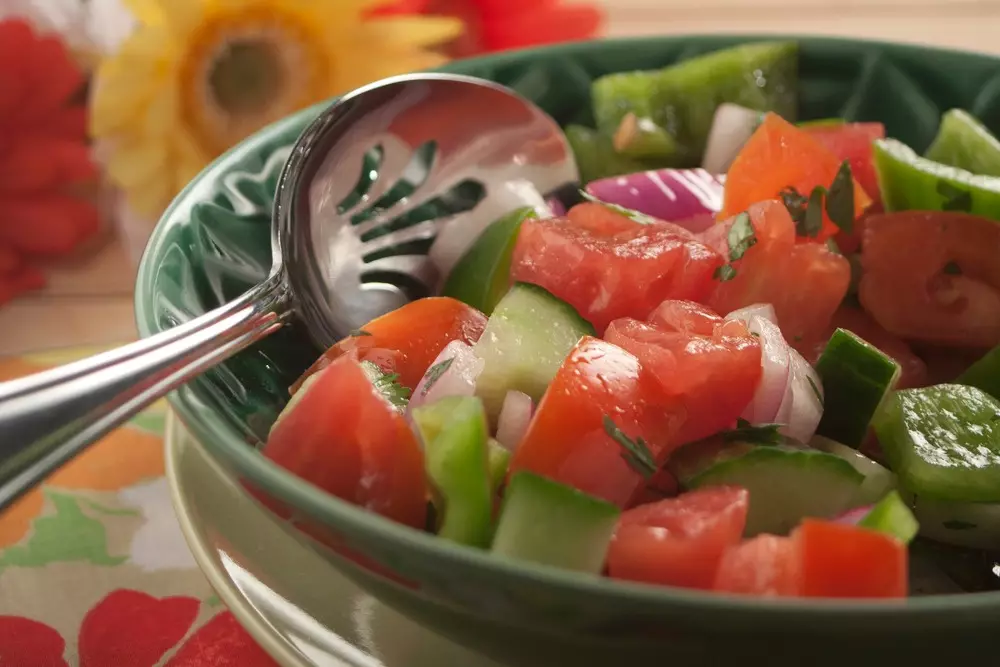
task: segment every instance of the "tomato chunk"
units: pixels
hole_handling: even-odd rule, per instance
[[[908,588],[908,555],[906,547],[902,542],[887,534],[851,525],[806,518],[792,536],[798,544],[801,578],[801,595],[808,597],[847,598],[887,598],[906,597]]]
[[[430,297],[411,302],[368,323],[363,329],[366,334],[345,338],[330,348],[295,382],[290,391],[294,394],[308,377],[342,355],[352,353],[362,360],[371,361],[384,370],[399,374],[398,383],[413,390],[432,362],[449,342],[457,339],[471,345],[478,340],[486,326],[486,317],[479,311],[455,299],[444,297]]]
[[[605,338],[635,355],[643,366],[655,377],[664,395],[676,399],[683,407],[684,421],[670,448],[705,437],[732,426],[752,398],[761,374],[761,347],[742,322],[728,322],[706,307],[689,301],[665,301],[651,315],[648,324],[627,318],[616,320],[609,325]]]
[[[875,140],[885,138],[886,134],[884,124],[875,122],[861,122],[836,125],[819,125],[802,128],[840,160],[848,160],[855,179],[874,203],[881,203],[881,197],[874,165],[872,147]]]
[[[784,189],[792,188],[807,198],[815,186],[830,187],[843,161],[807,132],[795,126],[773,113],[768,113],[761,124],[743,147],[729,169],[725,185],[724,204],[719,218],[724,219],[742,212],[754,203],[777,198]],[[856,219],[872,202],[855,178],[854,209]],[[815,240],[822,241],[833,236],[839,229],[823,211],[823,225]]]
[[[704,300],[712,288],[712,273],[724,262],[719,255],[684,229],[667,222],[645,225],[634,222],[600,205],[583,204],[569,211],[568,217],[545,220],[527,220],[522,225],[514,251],[511,272],[512,280],[537,284],[570,304],[602,334],[612,320],[622,317],[646,318],[653,309],[666,299]]]
[[[773,200],[751,205],[748,210],[756,241],[741,258],[731,263],[737,275],[726,281],[715,281],[715,289],[705,303],[722,314],[757,303],[770,303],[774,307],[780,328],[788,341],[816,336],[826,330],[833,315],[845,296],[850,283],[850,264],[843,256],[829,250],[825,245],[813,243],[795,244],[794,224],[786,208],[779,201]],[[704,233],[703,240],[717,248],[728,248],[727,234],[734,221],[730,220],[719,224]]]
[[[734,487],[710,487],[632,509],[622,515],[608,552],[608,570],[611,577],[648,583],[704,589],[712,587],[719,561],[726,549],[740,540],[745,524],[750,496],[745,489]]]
[[[800,589],[800,578],[797,545],[791,538],[762,534],[727,549],[719,564],[713,586],[715,591],[745,594],[764,597],[782,596],[786,597],[797,596]]]
[[[308,482],[333,495],[410,526],[422,528],[425,522],[427,495],[422,452],[406,420],[374,387],[357,360],[350,356],[341,356],[317,373],[294,399],[295,403],[283,413],[273,427],[263,452],[266,457]]]
[[[542,399],[523,439],[512,457],[509,476],[520,470],[528,470],[569,485],[623,507],[643,485],[643,476],[625,461],[623,448],[605,430],[605,416],[630,439],[642,438],[654,456],[673,439],[681,416],[666,403],[656,382],[643,370],[635,357],[612,343],[585,336],[569,354]]]

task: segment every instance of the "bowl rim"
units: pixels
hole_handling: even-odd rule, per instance
[[[240,474],[271,493],[326,524],[350,526],[350,530],[370,534],[445,565],[486,570],[498,578],[515,577],[543,586],[569,590],[579,594],[616,600],[625,605],[640,603],[650,609],[669,607],[692,613],[710,613],[719,622],[730,619],[763,627],[782,622],[787,630],[818,627],[819,622],[849,622],[872,631],[898,624],[915,631],[919,627],[942,629],[943,618],[948,626],[968,624],[968,616],[946,612],[980,612],[985,617],[1000,618],[1000,592],[956,593],[882,601],[785,598],[762,600],[758,597],[727,595],[680,588],[662,587],[582,575],[553,568],[497,558],[487,552],[459,545],[392,521],[321,491],[271,462],[236,433],[220,416],[198,406],[198,400],[188,385],[168,394],[168,400],[187,428],[205,447],[228,460]],[[134,294],[135,320],[141,338],[160,332],[153,310],[157,269],[154,260],[162,260],[169,233],[174,227],[185,224],[193,207],[211,189],[210,184],[279,135],[317,116],[336,96],[305,108],[267,126],[216,158],[175,197],[154,228],[139,263]],[[452,62],[435,71],[464,72],[469,65],[499,67],[541,56],[577,56],[599,44],[601,48],[666,45],[675,42],[717,41],[733,43],[780,40],[846,48],[877,47],[935,57],[990,60],[1000,65],[1000,55],[902,42],[797,34],[719,32],[715,33],[576,41],[518,50]]]

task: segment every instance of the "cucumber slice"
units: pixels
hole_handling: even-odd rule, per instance
[[[631,114],[644,123],[650,133],[654,131],[673,138],[675,149],[666,150],[671,144],[665,141],[659,145],[665,150],[655,156],[669,166],[695,166],[700,162],[717,106],[728,102],[759,111],[773,111],[794,122],[797,107],[798,45],[794,42],[755,42],[724,49],[679,62],[662,70],[619,73],[604,76],[593,82],[591,91],[597,128],[608,137],[614,133],[626,115]]]
[[[909,503],[920,526],[920,534],[924,537],[936,541],[963,547],[992,550],[1000,550],[1000,503],[965,503],[944,501],[918,495],[909,497]]]
[[[426,471],[434,492],[437,521],[437,533],[440,537],[471,546],[486,548],[490,544],[493,497],[487,450],[488,429],[481,401],[473,397],[452,396],[413,409],[412,417],[424,441]]]
[[[901,369],[897,362],[850,331],[838,328],[834,332],[815,366],[816,371],[823,383],[824,401],[824,411],[817,430],[818,434],[855,448],[861,445],[867,433],[870,422],[887,393],[896,386]]]
[[[991,176],[1000,176],[1000,142],[972,115],[961,109],[951,109],[942,116],[938,133],[925,154],[926,159],[969,171],[975,174]]]
[[[919,525],[913,514],[901,498],[898,492],[893,491],[880,501],[858,522],[859,526],[894,536],[906,545],[918,534]]]
[[[761,533],[786,534],[805,517],[832,518],[850,508],[865,478],[851,464],[837,456],[818,451],[785,446],[758,445],[736,442],[728,443],[713,439],[684,446],[671,457],[667,465],[682,487],[689,489],[715,485],[736,485],[747,489],[751,497],[745,534],[749,537]]]
[[[1000,345],[989,351],[981,358],[969,367],[957,378],[956,383],[975,387],[996,398],[1000,399]]]
[[[526,219],[538,217],[533,208],[525,207],[516,210],[501,218],[486,228],[451,270],[442,289],[442,295],[457,299],[479,310],[488,316],[509,288],[511,258],[521,225]]]
[[[537,403],[557,372],[566,356],[583,336],[595,335],[593,327],[579,316],[573,308],[540,287],[519,282],[511,288],[498,304],[475,348],[476,355],[484,361],[484,367],[477,380],[476,391],[483,401],[489,416],[495,420],[508,391],[517,390],[527,394]]]
[[[925,388],[901,390],[891,394],[874,420],[875,430],[888,463],[898,477],[902,487],[918,495],[944,500],[972,502],[1000,502],[1000,402],[978,389],[961,385],[945,384]]]
[[[597,575],[602,571],[608,548],[620,514],[618,507],[573,488],[528,472],[518,472],[510,479],[492,546],[493,553],[503,557],[523,560]]]
[[[644,171],[662,164],[644,162],[617,153],[613,147],[611,138],[593,129],[577,125],[570,125],[565,128],[565,134],[574,154],[580,172],[581,182],[585,184],[598,179]]]
[[[488,443],[487,459],[491,482],[491,489],[494,496],[498,493],[504,482],[508,471],[510,461],[512,453],[493,438],[489,438]]]
[[[857,494],[851,503],[851,507],[861,507],[877,503],[889,493],[897,488],[897,478],[890,470],[856,450],[824,437],[816,436],[809,443],[811,447],[839,457],[851,464],[856,470],[864,476],[864,480],[858,490]]]

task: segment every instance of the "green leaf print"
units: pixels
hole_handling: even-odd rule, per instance
[[[54,513],[35,519],[32,525],[32,532],[26,543],[12,546],[0,552],[0,570],[10,566],[39,567],[55,562],[86,561],[95,565],[114,566],[127,561],[127,556],[112,556],[108,554],[105,528],[101,522],[83,513],[76,498],[68,494],[46,490],[45,495],[52,504]]]

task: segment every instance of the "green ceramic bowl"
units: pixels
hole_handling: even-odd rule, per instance
[[[294,324],[173,394],[169,401],[193,434],[257,496],[282,514],[310,526],[337,549],[316,546],[322,553],[371,592],[433,629],[514,664],[541,665],[653,664],[649,660],[677,659],[692,664],[717,664],[726,659],[758,661],[772,665],[874,663],[920,659],[946,650],[951,660],[989,656],[1000,621],[1000,593],[945,595],[882,603],[741,599],[629,584],[499,560],[390,522],[318,491],[264,460],[256,448],[287,398],[287,388],[319,352]],[[323,106],[313,107],[268,127],[213,163],[177,198],[156,229],[141,264],[136,291],[137,324],[143,336],[160,332],[230,300],[267,275],[270,265],[269,217],[276,180],[292,142]],[[800,117],[883,121],[889,133],[922,151],[933,138],[942,110],[965,107],[994,128],[1000,127],[1000,61],[986,56],[902,45],[800,37]],[[701,36],[578,43],[454,63],[446,69],[499,81],[528,96],[563,123],[586,121],[589,114],[589,85],[593,77],[611,72],[660,67],[688,56],[763,37]]]

